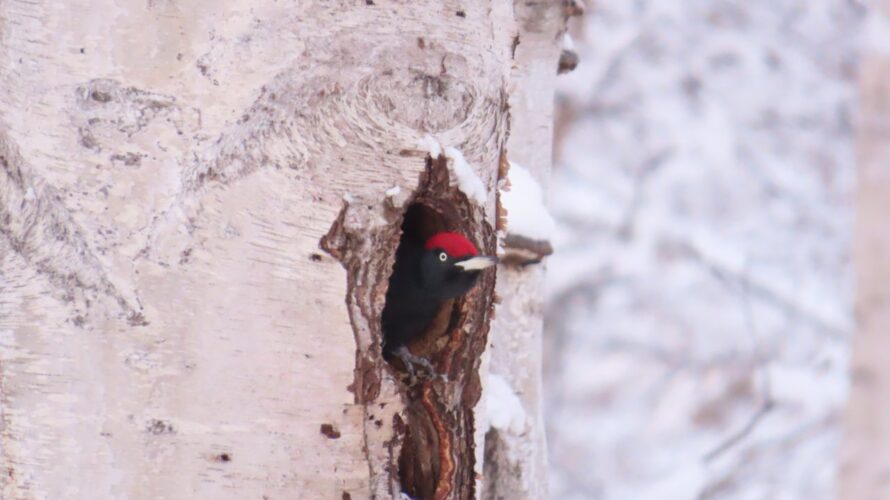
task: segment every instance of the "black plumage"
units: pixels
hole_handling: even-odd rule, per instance
[[[442,303],[446,300],[464,295],[471,290],[478,280],[482,269],[494,263],[495,259],[488,257],[477,257],[475,247],[461,235],[454,233],[439,233],[425,242],[415,238],[404,237],[397,250],[394,267],[387,292],[385,305],[382,316],[382,326],[384,337],[384,353],[390,355],[423,334],[436,315]],[[475,265],[464,269],[472,258]]]

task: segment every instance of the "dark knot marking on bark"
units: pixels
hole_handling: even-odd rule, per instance
[[[393,427],[401,436],[402,446],[398,458],[394,455],[399,436],[378,446],[388,450],[392,464],[398,463],[398,474],[403,491],[421,498],[472,497],[475,486],[474,455],[473,409],[481,394],[478,368],[488,333],[495,279],[491,274],[484,276],[471,294],[453,304],[444,334],[430,342],[428,355],[439,373],[447,374],[447,380],[426,380],[412,387],[402,387],[408,405],[401,425]],[[366,211],[346,204],[319,246],[343,265],[347,272],[347,305],[357,344],[355,378],[351,386],[357,402],[367,407],[379,396],[383,370],[391,370],[382,357],[380,319],[394,255],[400,236],[401,223],[405,213],[389,209],[386,226],[360,225]],[[438,230],[462,231],[481,243],[483,251],[494,252],[496,243],[495,230],[485,221],[483,209],[474,206],[460,190],[452,184],[446,157],[427,158],[427,167],[406,207],[419,204],[438,215]],[[354,203],[356,207],[366,208],[364,203]]]
[[[341,437],[340,431],[333,425],[329,423],[325,423],[320,425],[320,433],[326,437],[330,439],[337,439]]]
[[[8,136],[4,133],[5,127],[0,123],[0,239],[4,240],[11,250],[60,292],[60,300],[74,304],[75,310],[71,320],[74,325],[83,325],[91,302],[101,296],[109,298],[121,308],[123,318],[136,327],[148,324],[142,314],[128,302],[108,277],[105,270],[63,202],[61,194],[32,172]]]
[[[368,97],[368,104],[387,117],[410,128],[434,133],[456,127],[466,122],[479,98],[477,89],[472,82],[465,82],[447,73],[446,69],[422,70],[407,68],[391,68],[368,76],[359,83],[359,94]]]
[[[105,135],[122,134],[129,138],[145,129],[152,122],[160,118],[166,118],[175,128],[178,134],[182,135],[185,128],[191,128],[197,120],[197,110],[186,110],[178,105],[175,97],[134,87],[123,86],[118,81],[110,79],[94,79],[78,86],[76,90],[76,113],[72,113],[72,120],[85,131],[99,130]],[[92,148],[98,146],[91,143]]]
[[[364,73],[335,71],[330,74],[308,73],[301,63],[281,71],[260,90],[250,106],[235,113],[238,118],[216,137],[208,139],[191,151],[182,177],[185,190],[194,191],[208,184],[229,184],[262,169],[290,169],[298,180],[334,155],[362,158],[367,149],[389,148],[392,137],[387,131],[369,124],[397,124],[398,128],[434,133],[439,131],[461,129],[469,140],[465,146],[467,150],[479,150],[492,129],[504,129],[501,97],[502,83],[475,79],[479,69],[461,54],[447,51],[444,45],[429,36],[375,51],[377,61],[366,61],[367,53],[362,50],[346,51],[337,64],[359,63],[363,67],[375,68]],[[91,147],[100,147],[85,128],[82,142]],[[364,46],[364,40],[357,41],[356,47]]]
[[[151,434],[155,435],[176,434],[176,430],[174,426],[170,423],[166,421],[158,419],[151,419],[146,423],[145,432]]]
[[[306,152],[303,147],[304,137],[311,137],[319,131],[317,114],[332,102],[336,104],[343,97],[339,89],[332,93],[322,90],[321,97],[309,93],[321,89],[326,89],[325,82],[306,82],[301,68],[295,67],[280,72],[271,82],[263,86],[251,105],[237,113],[238,118],[217,136],[204,141],[191,151],[192,156],[183,170],[182,183],[186,191],[196,191],[211,183],[228,184],[250,175],[263,168],[286,168],[297,170],[306,165]]]

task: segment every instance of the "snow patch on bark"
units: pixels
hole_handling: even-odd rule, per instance
[[[510,190],[501,190],[501,202],[507,213],[507,231],[512,234],[519,235],[536,240],[549,240],[555,229],[555,221],[544,204],[543,193],[541,187],[528,170],[519,164],[511,161],[508,177],[510,184]]]
[[[401,191],[399,186],[392,186],[394,187],[387,189],[384,194],[388,197],[394,197],[399,195]]]
[[[460,190],[479,205],[483,205],[487,199],[488,193],[483,182],[467,161],[461,151],[453,147],[448,146],[443,148],[442,144],[434,137],[427,133],[420,142],[420,147],[427,151],[432,158],[440,157],[444,153],[445,157],[450,160],[451,170]]]
[[[442,151],[441,145],[438,140],[431,136],[432,135],[427,134],[420,142],[421,147],[425,150],[428,151],[431,157],[435,158],[441,155]]]
[[[487,198],[487,191],[483,182],[472,168],[458,149],[451,147],[445,147],[444,152],[446,157],[451,160],[451,167],[457,181],[459,189],[467,195],[471,199],[480,205],[484,204]]]
[[[575,45],[573,39],[569,33],[565,33],[563,37],[561,49],[566,50],[575,50]]]
[[[526,427],[527,417],[521,401],[504,377],[492,373],[488,378],[487,397],[487,414],[491,427],[515,434],[521,434]]]

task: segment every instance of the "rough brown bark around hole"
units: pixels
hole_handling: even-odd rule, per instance
[[[400,390],[405,401],[404,426],[394,430],[393,442],[401,441],[401,449],[382,442],[390,451],[391,471],[398,479],[402,491],[419,498],[473,498],[475,488],[474,421],[473,409],[480,396],[478,368],[485,345],[491,311],[495,278],[492,273],[483,276],[476,287],[464,298],[446,303],[431,327],[423,337],[424,345],[412,347],[429,359],[442,378],[425,379],[412,386],[402,385]],[[383,210],[391,226],[372,232],[360,222],[367,212],[367,203],[347,203],[321,244],[322,248],[343,264],[347,271],[348,291],[346,299],[357,338],[356,378],[352,388],[357,400],[369,408],[380,392],[380,385],[387,380],[386,371],[398,377],[398,371],[383,361],[381,345],[383,339],[380,321],[395,252],[403,230],[424,238],[442,230],[460,232],[476,243],[482,253],[494,254],[496,242],[494,228],[486,221],[483,209],[474,205],[451,181],[446,157],[427,158],[427,166],[414,193],[402,208]]]

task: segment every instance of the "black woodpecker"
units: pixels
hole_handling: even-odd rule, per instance
[[[433,372],[429,362],[410,353],[405,345],[423,334],[444,301],[464,295],[469,292],[476,283],[482,271],[498,262],[495,257],[479,256],[476,247],[463,235],[451,232],[439,232],[425,241],[407,238],[399,245],[382,315],[382,327],[384,338],[383,352],[386,358],[399,357],[413,375],[413,365],[420,365]]]

